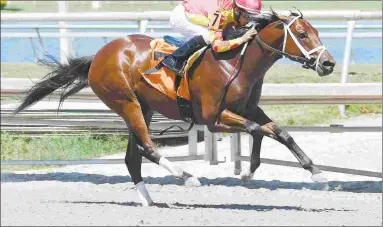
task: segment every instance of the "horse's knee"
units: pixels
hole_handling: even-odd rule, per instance
[[[252,121],[248,120],[245,123],[245,130],[249,133],[251,134],[256,133],[260,133],[261,131],[261,126],[258,124]]]

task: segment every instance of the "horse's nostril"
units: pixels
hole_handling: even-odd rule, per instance
[[[334,67],[336,63],[333,61],[327,60],[329,61],[324,61],[323,64],[324,67]]]

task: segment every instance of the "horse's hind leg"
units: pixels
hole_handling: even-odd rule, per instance
[[[143,206],[149,206],[153,204],[153,201],[150,196],[147,190],[141,174],[142,157],[138,149],[138,145],[140,141],[134,133],[129,133],[128,145],[125,157],[125,163],[133,182],[136,186],[139,196],[142,202]],[[145,119],[147,127],[149,127],[151,119],[153,112],[148,108],[144,109],[143,107],[143,112]]]
[[[141,142],[134,132],[129,134],[128,146],[125,157],[125,163],[127,167],[133,182],[136,186],[139,196],[142,202],[143,206],[149,206],[153,204],[153,201],[150,196],[147,190],[141,174],[142,157],[139,151],[139,146],[143,146]],[[200,184],[197,178],[185,172],[183,178],[185,182],[185,185],[190,186],[199,186]],[[149,129],[151,119],[153,115],[153,111],[148,108],[143,107],[142,109],[147,127]]]
[[[133,133],[137,136],[138,140],[142,142],[137,144],[138,148],[140,154],[149,160],[164,167],[176,177],[181,178],[183,177],[183,171],[179,168],[177,168],[164,157],[163,158],[157,150],[156,150],[153,142],[150,137],[148,128],[146,125],[140,104],[137,100],[132,101],[128,101],[124,104],[120,114],[124,119],[129,127],[132,133]]]
[[[186,184],[191,183],[198,186],[199,180],[189,174],[184,173],[182,169],[177,167],[166,158],[161,156],[159,152],[155,148],[154,144],[150,137],[148,127],[145,120],[143,107],[150,108],[146,106],[142,106],[135,93],[131,81],[126,79],[131,77],[121,70],[108,69],[107,72],[92,70],[89,76],[89,84],[94,92],[107,106],[121,117],[123,118],[130,130],[130,134],[134,134],[134,137],[130,137],[131,147],[127,149],[126,164],[136,186],[142,195],[147,195],[143,202],[144,205],[149,204],[150,206],[151,200],[143,183],[140,170],[142,161],[140,156],[142,156],[155,163],[160,165],[169,171],[173,176],[184,179]],[[132,153],[131,157],[128,153]]]
[[[124,119],[130,130],[131,137],[129,142],[130,142],[125,159],[126,164],[137,189],[142,200],[143,205],[151,205],[152,201],[147,191],[141,176],[141,156],[143,156],[149,160],[166,168],[174,177],[183,178],[183,170],[175,166],[167,159],[161,156],[159,152],[155,148],[153,143],[150,137],[148,128],[146,124],[143,112],[140,104],[136,98],[132,100],[102,100],[110,107],[115,107],[111,108]]]

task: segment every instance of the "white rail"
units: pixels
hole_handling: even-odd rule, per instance
[[[83,38],[87,37],[98,38],[115,38],[124,37],[129,34],[126,32],[76,32],[61,34],[56,32],[52,32],[38,33],[27,32],[23,33],[19,32],[17,33],[1,33],[1,38],[60,38],[64,37],[67,38]],[[365,32],[366,33],[355,33],[352,38],[382,38],[382,32],[373,32],[369,33]],[[146,32],[142,33],[138,32],[134,32],[134,34],[142,34],[150,36],[156,38],[162,37],[165,35],[171,35],[179,38],[183,36],[178,33],[170,33],[150,32]],[[320,36],[322,38],[344,38],[349,37],[347,33],[333,33],[327,32],[329,33],[321,33]]]
[[[2,24],[0,29],[57,29],[61,28],[74,29],[139,29],[140,27],[138,23],[137,24],[125,25],[119,24],[121,25],[112,24],[108,25],[104,24],[82,25],[70,25],[62,26],[54,24],[50,25],[32,24]],[[312,26],[318,29],[347,29],[348,25],[336,24],[338,25],[333,25],[313,24]],[[355,29],[382,29],[382,25],[355,25]],[[160,25],[154,25],[148,24],[146,29],[171,29],[171,26],[166,24]]]
[[[146,11],[144,12],[97,12],[75,13],[2,13],[1,17],[1,21],[13,22],[30,21],[133,21],[144,20],[167,21],[169,20],[171,11]],[[365,11],[345,10],[323,11],[306,10],[308,11],[301,11],[306,19],[315,20],[378,20],[382,18],[382,11]],[[277,13],[284,15],[289,15],[291,11],[277,11]],[[262,12],[268,12],[267,10]]]

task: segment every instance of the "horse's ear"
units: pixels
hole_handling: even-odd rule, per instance
[[[293,8],[294,8],[300,13],[298,14],[301,19],[303,19],[303,15],[301,11],[297,8],[293,6]],[[291,12],[291,11],[290,10],[290,12]]]
[[[284,27],[284,23],[279,23],[274,27],[278,29],[283,29]]]
[[[272,14],[273,15],[277,16],[278,15],[273,9],[270,5],[269,8],[270,6],[270,10]]]

